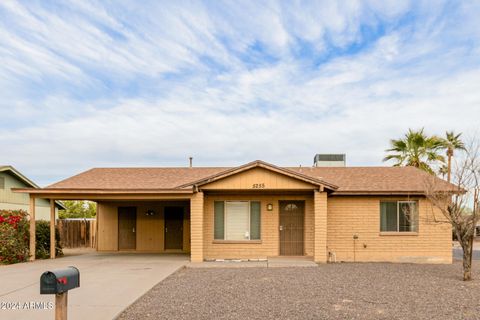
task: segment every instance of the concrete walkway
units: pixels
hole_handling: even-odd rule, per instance
[[[198,263],[189,263],[186,267],[193,268],[233,268],[256,267],[265,268],[288,267],[318,267],[318,265],[314,262],[312,257],[301,257],[297,256],[293,257],[283,256],[276,257],[269,257],[266,259],[260,259],[259,261],[253,260],[248,261],[242,260],[223,260],[209,261]]]
[[[129,254],[117,253],[112,254],[90,253],[74,256],[68,256],[52,260],[38,260],[34,262],[4,266],[0,266],[0,315],[0,319],[54,319],[54,309],[25,309],[25,303],[36,302],[55,303],[54,295],[39,295],[39,278],[44,271],[72,266],[76,266],[80,271],[80,287],[69,292],[68,299],[68,318],[72,320],[79,319],[79,320],[112,319],[142,295],[148,291],[156,284],[187,264],[189,260],[188,255],[163,254]],[[22,310],[3,310],[8,303],[19,303],[23,306]]]

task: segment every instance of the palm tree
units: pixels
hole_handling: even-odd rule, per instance
[[[444,157],[438,153],[443,147],[444,149],[443,139],[436,136],[429,137],[424,132],[423,127],[421,130],[415,131],[411,129],[406,133],[403,139],[394,139],[390,140],[391,148],[385,151],[392,152],[384,158],[383,161],[395,160],[396,162],[393,166],[411,166],[416,167],[429,173],[434,174],[434,172],[431,165],[439,161],[444,163]]]
[[[438,174],[442,176],[442,179],[445,179],[445,175],[449,174],[448,173],[448,166],[446,165],[442,165],[438,170]]]
[[[446,150],[446,154],[448,159],[447,166],[447,181],[450,182],[451,178],[451,160],[454,154],[454,150],[465,150],[465,146],[460,137],[462,133],[456,134],[453,131],[449,132],[447,130],[446,134],[446,138],[442,139],[442,147]]]

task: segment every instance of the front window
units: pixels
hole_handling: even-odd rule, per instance
[[[214,201],[214,240],[260,240],[260,202],[256,201]]]
[[[416,201],[382,201],[380,204],[380,232],[418,232],[418,206]]]

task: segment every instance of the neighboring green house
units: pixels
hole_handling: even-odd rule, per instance
[[[36,188],[40,187],[26,177],[13,167],[8,165],[0,165],[0,210],[17,210],[21,209],[27,211],[29,210],[29,194],[16,193],[12,192],[11,188],[27,188],[31,187]],[[44,199],[36,199],[36,207],[35,220],[50,220],[50,205],[48,200]],[[56,218],[58,218],[58,209],[65,209],[61,202],[57,201],[55,211]]]

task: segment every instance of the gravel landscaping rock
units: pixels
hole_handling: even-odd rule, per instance
[[[261,268],[241,268],[183,269],[164,280],[121,314],[119,319],[379,319],[480,319],[480,279],[464,283],[461,279],[461,264],[457,262],[451,265],[419,265],[409,264],[363,263],[328,264],[317,267]],[[480,265],[474,263],[474,277],[480,278]]]

